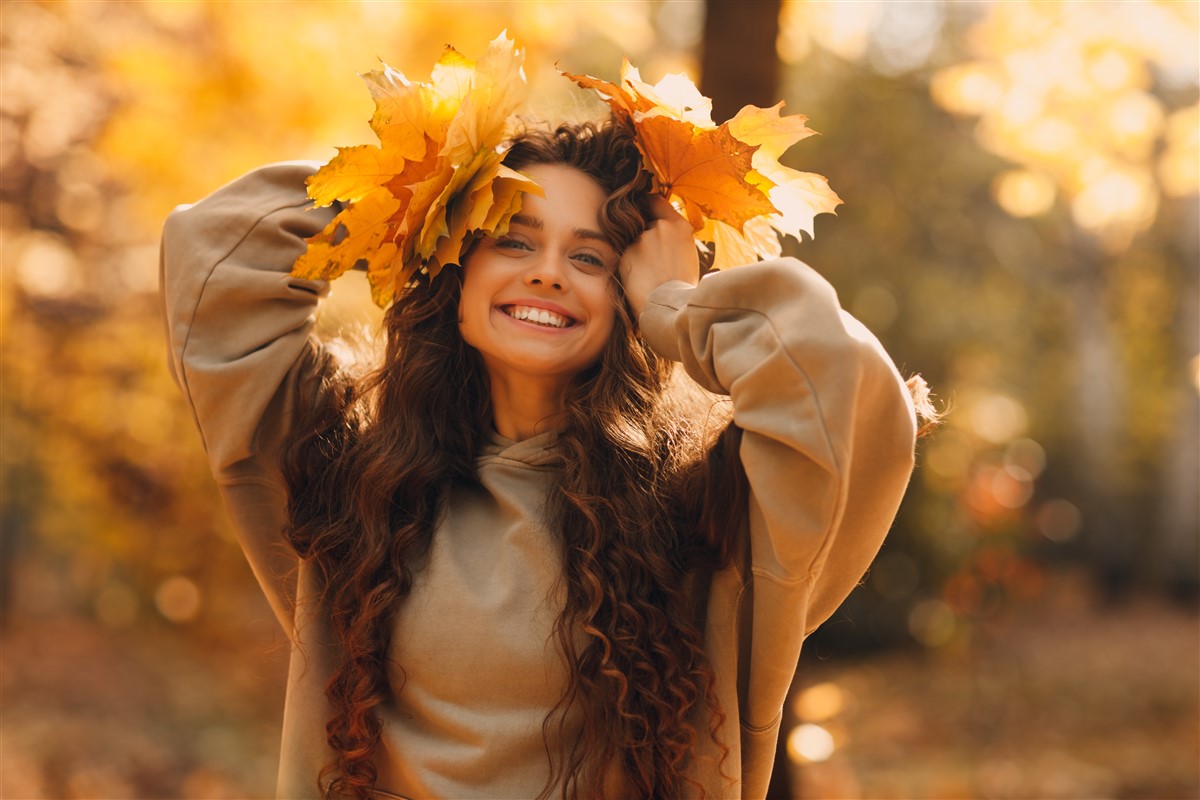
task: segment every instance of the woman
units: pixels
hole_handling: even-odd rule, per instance
[[[286,271],[332,212],[309,210],[302,183],[314,164],[265,167],[170,217],[164,232],[164,286],[174,371],[190,403],[249,558],[293,644],[278,792],[283,797],[762,796],[767,785],[786,695],[804,636],[828,617],[865,572],[894,516],[911,470],[915,415],[908,390],[875,338],[839,308],[833,290],[811,269],[791,259],[764,262],[700,278],[690,225],[650,189],[628,130],[613,123],[518,135],[504,162],[536,180],[545,196],[527,195],[505,236],[479,241],[461,262],[400,295],[385,315],[386,349],[379,370],[356,380],[308,333],[325,283],[290,278]]]

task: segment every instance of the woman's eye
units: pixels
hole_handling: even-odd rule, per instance
[[[600,256],[590,253],[583,253],[573,254],[572,259],[593,268],[602,269],[606,267],[606,263]]]
[[[501,238],[496,241],[496,247],[506,249],[523,250],[527,251],[533,249],[527,244],[520,240],[509,238]]]

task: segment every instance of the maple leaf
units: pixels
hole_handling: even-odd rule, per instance
[[[616,114],[626,120],[630,119],[635,112],[648,112],[653,110],[655,106],[654,102],[635,93],[632,87],[627,88],[623,85],[618,85],[590,76],[574,74],[559,70],[561,74],[583,88],[595,90],[609,105]],[[623,84],[626,76],[632,72],[636,75],[636,68],[632,67],[627,59],[623,59],[621,74]]]
[[[752,156],[757,147],[735,139],[727,125],[714,126],[711,117],[711,100],[704,97],[685,74],[669,74],[653,86],[642,81],[639,71],[623,60],[620,86],[589,76],[561,73],[582,87],[597,91],[618,117],[633,127],[646,168],[653,174],[656,189],[677,203],[696,230],[704,229],[706,220],[718,220],[741,230],[747,219],[776,212],[763,187],[747,180],[747,175],[753,171]]]
[[[308,180],[309,196],[317,206],[327,206],[335,201],[358,202],[374,188],[404,169],[406,159],[393,150],[387,150],[371,145],[360,145],[354,147],[338,148],[338,153],[328,164],[329,168],[314,175]]]
[[[816,133],[806,126],[807,118],[801,115],[781,116],[780,111],[784,105],[783,101],[768,109],[748,105],[743,107],[728,124],[733,135],[741,141],[759,146],[753,157],[754,169],[772,183],[767,192],[778,213],[770,218],[772,226],[781,233],[801,240],[800,231],[814,235],[814,217],[820,213],[832,213],[842,201],[832,190],[823,176],[796,170],[781,164],[778,160],[790,146]]]
[[[709,129],[699,128],[690,123],[664,116],[648,116],[634,121],[639,133],[637,141],[646,163],[664,194],[678,199],[693,227],[702,228],[702,217],[723,222],[740,230],[746,221],[754,217],[775,212],[775,208],[761,189],[748,183],[745,176],[752,171],[752,158],[755,148],[739,141],[730,134],[727,126]]]
[[[706,128],[714,127],[711,99],[702,95],[692,81],[684,73],[668,73],[656,84],[651,85],[642,81],[639,70],[625,61],[622,70],[622,80],[637,99],[635,111],[651,116],[665,115]]]
[[[389,222],[394,216],[401,203],[385,192],[374,192],[366,196],[339,214],[318,234],[310,238],[307,250],[295,261],[291,275],[307,279],[335,279],[362,261],[366,263],[373,298],[378,302],[386,296],[389,300],[393,287],[383,277],[394,268],[397,251]]]
[[[766,109],[750,105],[745,106],[728,122],[732,134],[741,141],[759,146],[758,157],[769,157],[777,160],[792,144],[817,133],[807,127],[807,117],[801,115],[781,116],[780,111],[785,103],[781,101],[774,106]]]
[[[746,106],[734,118],[717,127],[711,119],[711,101],[703,96],[685,74],[669,74],[654,85],[643,82],[637,69],[624,60],[619,85],[589,76],[561,73],[582,87],[597,91],[619,119],[632,127],[646,167],[653,174],[655,188],[673,201],[695,228],[697,242],[712,242],[715,248],[713,267],[717,269],[780,255],[781,249],[776,232],[801,239],[801,230],[813,234],[813,219],[817,213],[832,212],[841,201],[822,176],[785,167],[778,160],[791,145],[815,132],[807,128],[805,116],[781,116],[782,102],[768,109]]]
[[[759,216],[747,221],[741,231],[723,222],[713,221],[704,230],[697,234],[697,238],[714,244],[714,256],[710,268],[716,270],[753,263],[760,259],[778,258],[782,252],[780,240],[775,230],[766,217]]]
[[[356,265],[365,264],[374,301],[383,307],[408,286],[419,270],[435,276],[445,264],[457,263],[475,237],[503,232],[519,205],[522,192],[536,190],[535,182],[502,165],[503,143],[510,134],[509,121],[526,99],[527,89],[521,66],[523,54],[503,32],[475,62],[448,46],[431,71],[429,83],[412,82],[390,66],[362,75],[377,106],[369,123],[381,144],[343,148],[307,182],[309,195],[319,207],[338,201],[347,204],[321,233],[309,239],[309,247],[292,268],[298,277],[334,279]]]

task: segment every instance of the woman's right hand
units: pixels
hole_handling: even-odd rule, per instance
[[[679,280],[695,285],[699,279],[699,261],[691,224],[664,198],[654,195],[650,201],[651,218],[647,228],[639,238],[624,251],[619,269],[620,277],[627,297],[636,315],[640,315],[647,305],[649,296],[654,289],[667,282]]]

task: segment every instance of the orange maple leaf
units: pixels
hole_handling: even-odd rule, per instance
[[[752,156],[757,148],[739,141],[731,135],[727,126],[710,129],[698,128],[690,123],[665,116],[646,116],[634,122],[638,132],[637,142],[647,165],[664,195],[678,199],[686,216],[697,230],[703,227],[703,217],[722,222],[741,230],[747,220],[761,215],[775,213],[776,209],[761,189],[749,183],[745,177],[752,171]]]
[[[561,73],[582,87],[597,91],[618,117],[633,127],[646,167],[654,176],[656,189],[676,203],[697,231],[704,230],[707,220],[721,221],[740,231],[747,219],[776,212],[766,193],[770,181],[747,179],[753,170],[752,156],[757,147],[735,139],[726,125],[715,127],[711,119],[711,101],[700,94],[689,78],[681,74],[669,74],[652,86],[642,81],[637,69],[623,60],[620,86],[590,76]]]
[[[597,91],[619,119],[633,127],[647,169],[653,174],[656,189],[673,200],[696,229],[696,240],[715,245],[714,269],[778,256],[781,251],[776,232],[801,239],[801,230],[813,234],[813,216],[831,211],[841,202],[822,176],[781,166],[779,159],[791,145],[815,132],[807,128],[805,116],[781,116],[782,103],[768,109],[748,105],[726,123],[716,127],[711,118],[711,103],[684,74],[669,74],[653,86],[642,81],[639,72],[626,61],[622,64],[620,85],[589,76],[561,73],[582,87]]]
[[[655,107],[654,101],[639,95],[625,80],[626,76],[637,70],[629,64],[628,59],[623,59],[621,72],[623,85],[619,85],[590,76],[574,74],[559,70],[561,74],[576,83],[583,88],[595,90],[610,106],[616,114],[626,119],[630,118],[633,113],[652,111]]]

